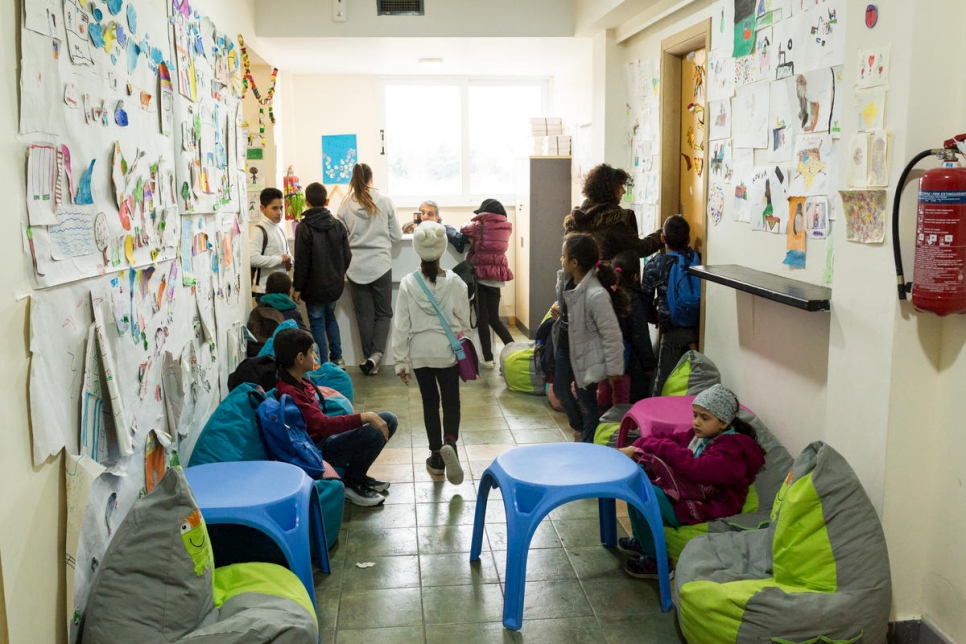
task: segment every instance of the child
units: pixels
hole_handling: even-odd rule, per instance
[[[281,191],[275,188],[266,188],[260,192],[260,208],[263,218],[255,227],[259,232],[252,231],[250,238],[250,264],[252,271],[252,291],[256,301],[260,300],[265,291],[266,282],[269,275],[275,272],[287,272],[293,265],[287,238],[280,224],[283,211],[283,196]]]
[[[299,328],[306,329],[304,322],[295,302],[290,297],[292,283],[287,273],[283,272],[276,272],[269,275],[265,285],[266,292],[259,300],[257,305],[251,312],[246,326],[256,340],[249,343],[248,352],[249,357],[256,355],[282,322],[290,319],[295,321]]]
[[[427,470],[436,476],[444,473],[450,483],[458,485],[463,481],[463,473],[456,450],[460,421],[459,372],[457,360],[437,308],[455,336],[470,332],[469,309],[466,284],[455,273],[442,271],[438,262],[447,245],[447,235],[444,226],[431,221],[423,221],[417,228],[413,238],[413,246],[421,261],[420,270],[404,277],[400,283],[393,325],[392,348],[396,373],[407,386],[414,373],[422,399],[424,419],[431,454],[426,462]],[[441,427],[439,412],[441,400],[443,419]],[[425,289],[431,294],[435,307]]]
[[[559,339],[555,339],[554,393],[562,405],[577,439],[592,443],[600,415],[597,400],[597,383],[607,378],[613,387],[621,380],[624,372],[624,348],[620,326],[614,311],[613,298],[617,295],[608,287],[617,283],[613,269],[599,262],[599,247],[593,237],[584,233],[571,233],[564,237],[561,261],[562,268],[557,275],[557,300],[550,309],[559,329]],[[576,399],[571,392],[571,381],[576,384]]]
[[[396,430],[398,422],[396,416],[389,412],[368,412],[328,418],[321,410],[314,385],[303,377],[314,365],[313,337],[309,332],[299,329],[284,329],[276,334],[274,341],[275,356],[279,367],[279,378],[276,388],[278,397],[288,393],[302,413],[308,434],[319,447],[325,459],[335,467],[346,469],[343,478],[346,499],[355,505],[372,506],[381,504],[386,499],[378,492],[385,492],[390,484],[368,476],[368,470]]]
[[[477,291],[479,340],[483,356],[483,367],[490,369],[495,367],[490,332],[491,328],[505,345],[512,342],[512,336],[500,319],[499,314],[501,290],[507,281],[513,280],[514,276],[508,265],[506,254],[513,226],[508,220],[504,206],[497,199],[487,199],[473,212],[476,216],[461,228],[461,232],[472,244],[466,260],[475,267]]]
[[[691,430],[660,437],[644,437],[620,451],[644,466],[652,480],[664,525],[675,527],[699,523],[740,513],[751,484],[765,461],[753,427],[736,417],[739,407],[737,397],[725,387],[717,384],[697,395],[693,403],[693,425]],[[629,508],[634,536],[619,539],[619,550],[636,557],[625,565],[625,572],[634,578],[655,578],[657,571],[653,539],[647,523],[635,509]],[[672,490],[679,498],[673,502],[668,498]]]
[[[627,293],[630,303],[629,315],[620,320],[625,343],[629,350],[625,378],[629,380],[629,396],[625,402],[634,403],[650,395],[657,360],[654,353],[647,320],[648,304],[641,286],[641,262],[634,251],[623,251],[614,258],[612,265],[619,274],[619,286]]]
[[[326,189],[321,183],[312,183],[306,189],[305,194],[308,207],[296,229],[294,285],[296,301],[305,301],[312,333],[319,348],[319,359],[323,361],[327,359],[340,366],[344,366],[339,328],[335,314],[335,307],[344,290],[346,270],[352,258],[346,229],[342,222],[336,219],[327,208],[328,198]]]
[[[659,396],[666,380],[682,356],[698,342],[698,325],[683,327],[673,325],[671,319],[671,312],[668,306],[668,283],[672,265],[682,259],[689,264],[700,264],[700,256],[688,246],[690,239],[690,228],[688,222],[681,215],[673,215],[666,220],[663,227],[662,239],[666,246],[666,253],[655,256],[645,264],[642,285],[644,296],[649,303],[648,322],[657,324],[660,332],[657,370],[652,395]],[[677,253],[670,256],[668,252]]]

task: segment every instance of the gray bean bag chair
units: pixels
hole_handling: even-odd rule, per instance
[[[683,551],[677,565],[675,595],[682,632],[691,644],[721,644],[837,642],[885,643],[891,600],[891,580],[887,548],[879,518],[854,472],[842,456],[821,441],[810,444],[795,461],[775,500],[768,529],[710,534],[691,540]]]
[[[170,468],[154,490],[134,504],[113,538],[96,573],[80,629],[82,644],[162,644],[175,643],[220,644],[317,644],[319,635],[316,612],[302,581],[285,567],[264,563],[241,563],[216,569],[208,531],[181,468]]]

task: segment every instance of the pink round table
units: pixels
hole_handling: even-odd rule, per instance
[[[630,430],[636,427],[640,429],[642,437],[651,436],[664,436],[674,433],[687,431],[692,427],[693,415],[692,404],[696,396],[664,396],[647,398],[635,403],[622,419],[617,440],[617,448],[624,447],[627,443],[627,435]],[[752,413],[749,409],[742,405],[742,409]]]

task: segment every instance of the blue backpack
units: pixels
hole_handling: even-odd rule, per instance
[[[313,479],[323,478],[324,468],[322,453],[309,436],[301,411],[288,394],[284,394],[278,399],[269,397],[259,405],[257,411],[262,437],[269,455],[280,461],[298,466]]]
[[[688,268],[693,265],[700,264],[700,256],[695,250],[684,254],[672,251],[667,253],[668,261],[670,265],[667,284],[667,302],[671,323],[674,327],[682,327],[693,328],[699,325],[701,290],[699,278],[688,274]]]

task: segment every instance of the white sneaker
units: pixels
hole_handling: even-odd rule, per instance
[[[492,359],[488,361],[483,361],[483,366],[488,369],[492,369],[495,367],[495,363]]]
[[[463,470],[459,462],[458,456],[453,445],[449,444],[445,444],[440,450],[440,455],[445,465],[445,472],[447,479],[451,484],[458,485],[462,483],[464,479],[464,475]]]

